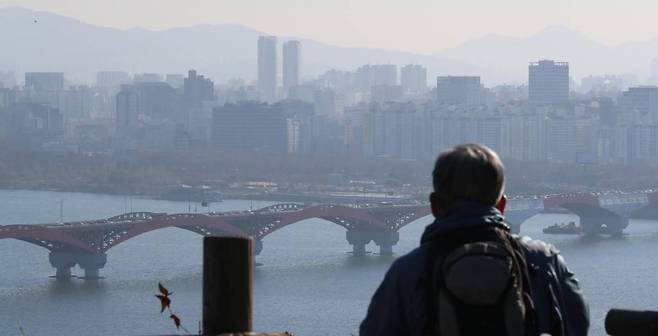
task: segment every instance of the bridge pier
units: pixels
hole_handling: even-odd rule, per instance
[[[69,267],[64,267],[66,266],[62,267],[57,267],[56,269],[56,273],[54,277],[58,279],[68,279],[72,277],[71,268]]]
[[[263,248],[263,244],[262,240],[258,239],[254,239],[253,242],[253,250],[254,248],[253,254],[254,256],[258,255],[262,252]]]
[[[52,267],[56,268],[56,273],[55,278],[60,279],[67,279],[72,277],[71,268],[75,266],[76,264],[75,258],[69,253],[63,252],[49,252],[49,261]]]
[[[353,256],[364,256],[366,253],[365,246],[373,240],[377,246],[378,245],[380,249],[380,255],[385,256],[393,256],[393,247],[399,240],[399,233],[396,231],[370,231],[348,230],[346,234],[347,241],[353,246]]]
[[[393,254],[393,244],[388,243],[384,243],[380,245],[379,244],[380,251],[380,255],[383,256],[392,256]]]
[[[366,252],[366,250],[365,248],[366,244],[364,243],[354,243],[353,245],[352,243],[353,249],[352,254],[355,256],[365,256]]]
[[[385,231],[383,232],[378,232],[376,236],[373,239],[375,243],[379,246],[380,250],[380,256],[393,256],[393,247],[399,240],[399,232],[395,231]]]
[[[104,252],[103,254],[78,254],[78,265],[85,271],[84,279],[100,279],[99,270],[104,267],[107,261],[107,256]]]
[[[348,230],[346,233],[346,238],[349,244],[353,245],[353,256],[360,257],[365,256],[366,252],[365,246],[372,240],[371,232],[365,231]]]
[[[71,268],[78,264],[85,272],[84,279],[96,279],[100,278],[99,274],[99,270],[104,267],[107,261],[107,257],[105,253],[101,254],[94,254],[85,252],[67,251],[54,251],[49,253],[49,259],[50,263],[56,270],[55,278],[61,279],[70,278],[72,277]]]

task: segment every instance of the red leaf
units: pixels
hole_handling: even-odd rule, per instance
[[[167,308],[169,307],[171,302],[169,298],[167,296],[163,295],[154,295],[160,300],[161,306],[161,313]]]
[[[174,314],[171,314],[170,317],[174,322],[174,323],[178,330],[179,328],[180,330],[181,322],[181,321],[179,317]]]
[[[161,283],[158,283],[158,287],[161,294],[165,296],[169,296],[170,295],[174,293],[168,291]]]

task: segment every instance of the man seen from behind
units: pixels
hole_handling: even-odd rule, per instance
[[[360,327],[360,336],[389,335],[433,335],[450,336],[495,335],[534,336],[542,334],[570,336],[586,335],[589,327],[589,313],[577,280],[567,268],[564,260],[555,248],[543,242],[513,235],[503,216],[506,204],[503,166],[497,154],[486,146],[466,143],[440,155],[436,162],[433,173],[433,191],[430,196],[431,210],[436,220],[424,230],[419,247],[395,261],[371,300],[367,315]]]

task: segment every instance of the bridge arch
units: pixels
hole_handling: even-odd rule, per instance
[[[604,208],[601,203],[602,201],[601,196],[605,199],[606,195],[601,195],[594,193],[571,193],[573,194],[555,195],[544,198],[544,206],[546,211],[558,210],[562,209],[577,215],[580,219],[580,224],[583,230],[587,234],[610,234],[614,235],[621,234],[623,230],[627,227],[629,223],[627,218],[611,210]]]
[[[223,235],[246,236],[245,232],[216,216],[199,214],[179,214],[152,216],[147,213],[134,213],[116,216],[104,221],[113,225],[98,224],[93,227],[94,232],[102,232],[102,236],[98,236],[92,239],[85,231],[69,232],[59,229],[48,227],[32,225],[10,225],[0,227],[0,238],[15,238],[47,249],[52,251],[66,249],[73,249],[94,254],[101,254],[119,244],[139,235],[156,230],[172,227],[183,229],[202,235],[218,234]]]
[[[104,252],[115,246],[132,238],[145,233],[166,228],[177,228],[187,230],[205,236],[214,234],[218,235],[237,236],[247,236],[246,232],[232,225],[218,216],[203,214],[174,214],[170,215],[158,216],[122,231],[115,233],[115,237],[104,246]]]
[[[258,239],[262,239],[266,236],[282,228],[307,219],[317,218],[331,222],[348,230],[354,230],[360,228],[365,228],[384,231],[389,229],[383,221],[362,209],[338,205],[321,205],[310,207],[297,211],[287,213],[279,218],[275,218],[270,222],[261,227],[258,231],[254,232],[254,238]]]
[[[87,252],[92,253],[96,252],[94,250],[67,232],[45,227],[28,225],[9,225],[0,227],[0,239],[5,238],[13,238],[51,250],[66,246],[81,250]]]

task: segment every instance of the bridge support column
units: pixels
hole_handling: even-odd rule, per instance
[[[253,254],[254,256],[258,255],[262,252],[263,248],[263,244],[262,240],[258,239],[254,239],[253,242]]]
[[[365,256],[366,252],[365,246],[367,245],[364,243],[356,243],[351,245],[353,245],[353,250],[352,252],[354,256]]]
[[[360,257],[365,256],[366,252],[365,246],[372,240],[372,232],[364,231],[348,230],[346,233],[346,238],[349,244],[353,245],[353,256]]]
[[[71,268],[69,267],[57,267],[56,269],[56,273],[54,277],[58,279],[68,279],[72,277]]]
[[[99,254],[86,254],[78,254],[78,263],[81,268],[85,271],[84,279],[99,279],[100,277],[99,270],[103,268],[107,261],[107,256],[105,253]]]
[[[55,278],[60,279],[67,279],[72,277],[71,268],[76,265],[76,261],[73,254],[65,252],[50,252],[49,257],[49,261],[52,267],[56,268],[56,273]]]
[[[393,247],[399,240],[399,233],[396,231],[383,231],[381,232],[377,232],[373,239],[375,243],[379,246],[380,250],[380,256],[393,256]]]
[[[72,277],[71,268],[78,264],[85,272],[84,279],[96,279],[100,278],[99,274],[99,270],[104,267],[107,261],[107,257],[105,253],[99,254],[94,254],[86,252],[70,251],[52,251],[49,256],[49,260],[51,264],[56,270],[55,278],[68,278]]]
[[[347,230],[346,237],[348,241],[353,247],[353,252],[354,256],[362,256],[366,254],[365,247],[370,241],[374,241],[380,248],[380,255],[385,256],[389,256],[393,255],[393,247],[399,240],[399,233],[396,231],[369,231]]]

